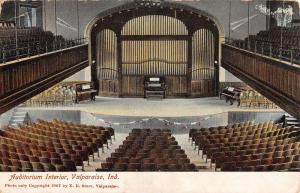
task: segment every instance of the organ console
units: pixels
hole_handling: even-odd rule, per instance
[[[237,101],[239,106],[240,102],[240,95],[242,91],[242,89],[231,87],[227,87],[225,88],[224,88],[220,94],[220,99],[223,95],[224,98],[225,96],[226,104],[229,100],[230,104],[231,106],[235,100],[236,101]]]
[[[166,94],[166,87],[167,89],[165,82],[165,78],[163,77],[145,77],[144,86],[144,98],[155,97],[165,98]]]

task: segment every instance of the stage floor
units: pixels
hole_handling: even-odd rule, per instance
[[[72,106],[56,107],[35,107],[33,108],[46,109],[62,109],[79,110],[91,113],[106,115],[131,116],[159,117],[180,117],[197,116],[215,114],[233,111],[275,112],[282,111],[281,109],[253,109],[239,108],[235,102],[232,106],[224,101],[226,100],[221,100],[217,97],[202,98],[184,99],[173,99],[153,100],[149,100],[141,98],[116,98],[100,97],[96,97],[96,101],[91,101],[81,102],[80,104],[76,104]]]

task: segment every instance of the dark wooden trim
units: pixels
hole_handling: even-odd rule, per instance
[[[294,64],[293,65],[289,62],[288,62],[274,58],[264,55],[257,53],[256,53],[246,50],[241,49],[227,44],[222,44],[223,48],[228,48],[233,50],[237,52],[239,52],[249,57],[255,58],[266,63],[277,66],[278,67],[286,69],[290,71],[297,72],[299,72],[300,74],[300,65]]]
[[[29,86],[17,92],[16,92],[9,96],[4,99],[1,99],[0,114],[1,114],[29,99],[43,91],[62,81],[72,75],[88,66],[88,60],[86,60],[82,62],[64,70],[56,74],[54,74],[43,80]]]
[[[184,7],[180,4],[166,2],[162,2],[163,6],[153,7],[138,7],[133,3],[123,5],[118,8],[111,9],[99,14],[93,23],[98,25],[89,26],[91,32],[91,49],[92,55],[96,55],[98,49],[95,45],[97,41],[93,41],[99,32],[104,29],[111,29],[117,34],[120,42],[125,41],[170,41],[189,41],[194,32],[204,28],[210,30],[214,34],[215,40],[215,53],[218,59],[220,50],[219,45],[219,35],[223,33],[219,25],[216,20],[212,19],[213,17],[207,14],[200,14],[198,10],[191,7]],[[188,33],[179,35],[122,35],[121,32],[125,24],[132,19],[149,15],[161,15],[175,18],[183,23],[186,27]],[[187,96],[191,96],[192,85],[191,81],[192,77],[192,68],[188,66],[186,71],[187,85]],[[122,85],[123,82],[122,77],[122,70],[120,54],[118,54],[118,68],[119,74],[118,78],[119,82],[119,96],[123,95],[122,88],[125,90]],[[216,69],[215,79],[216,83],[211,84],[212,90],[216,90],[217,95],[219,76]],[[192,65],[192,45],[188,45],[189,52],[188,57],[190,61],[188,65]],[[95,74],[92,72],[93,81],[98,82]],[[117,52],[121,53],[122,46],[117,48]]]
[[[0,64],[0,68],[4,68],[9,67],[9,68],[14,65],[20,65],[27,64],[25,63],[31,61],[35,59],[39,59],[39,60],[46,57],[53,56],[54,56],[63,52],[74,50],[74,49],[84,47],[89,45],[85,44],[84,45],[80,45],[69,48],[63,49],[56,51],[40,54],[33,56],[28,57],[15,60]]]
[[[231,65],[226,63],[227,62],[222,62],[222,66],[227,70],[239,78],[259,92],[263,95],[268,98],[275,103],[280,107],[285,110],[289,113],[298,118],[300,118],[300,104],[296,101],[288,97],[284,94],[275,89],[268,85],[264,82],[258,80],[254,77]]]

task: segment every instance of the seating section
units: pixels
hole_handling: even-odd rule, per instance
[[[248,49],[249,47],[253,51],[260,53],[277,58],[281,58],[291,62],[291,57],[295,63],[300,63],[300,26],[295,26],[293,27],[277,27],[267,31],[260,31],[258,34],[249,36],[244,40],[235,40],[232,42],[235,46]],[[291,55],[291,50],[293,50],[293,55]],[[282,42],[282,52],[281,49],[281,40]],[[248,46],[248,42],[251,44]],[[282,40],[281,37],[281,32],[282,34]]]
[[[75,102],[76,94],[74,84],[76,83],[72,82],[64,82],[59,84],[58,84],[34,97],[27,101],[25,102],[26,106],[60,106],[73,105]]]
[[[269,109],[278,108],[276,104],[275,104],[271,101],[257,92],[253,90],[245,90],[240,93],[240,103],[239,107],[244,108],[265,108]]]
[[[1,132],[0,141],[0,171],[33,171],[37,172],[52,171],[77,171],[77,166],[81,166],[84,171],[84,161],[89,162],[90,157],[94,158],[94,153],[98,153],[99,157],[99,147],[103,150],[105,143],[108,148],[108,140],[111,140],[114,135],[114,130],[111,128],[107,128],[83,125],[55,120],[50,122],[48,121],[39,120],[38,122],[22,126],[19,129],[9,128]]]
[[[61,36],[55,36],[52,32],[48,31],[43,31],[43,29],[36,27],[16,27],[8,22],[0,22],[0,63],[2,63],[24,57],[31,56],[52,51],[76,45],[80,43],[72,40],[66,40]]]
[[[196,129],[191,129],[189,135],[189,136],[198,148],[198,152],[202,150],[202,158],[205,154],[207,159],[211,159],[211,163],[215,164],[216,169],[221,169],[221,171],[300,171],[300,131],[296,130],[292,127],[282,128],[281,125],[270,122],[255,124],[251,122],[246,122],[225,126]]]
[[[0,56],[1,62],[13,60],[18,57],[22,57],[30,55],[34,55],[38,53],[42,53],[46,51],[45,45],[47,44],[47,51],[53,50],[53,43],[55,38],[52,32],[46,32],[41,29],[36,27],[24,28],[6,27],[2,27],[0,30],[0,38],[1,52]],[[17,39],[15,38],[17,34]],[[18,50],[15,48],[18,47]],[[17,47],[16,45],[17,42]]]
[[[148,129],[133,129],[131,133],[126,138],[122,145],[119,146],[111,156],[107,158],[105,162],[101,164],[101,169],[97,169],[96,171],[197,171],[196,166],[191,163],[189,159],[185,153],[178,144],[174,137],[172,135],[170,130],[166,129],[156,129],[152,130]]]
[[[299,48],[300,46],[300,26],[295,26],[293,27],[286,27],[280,28],[282,27],[277,27],[267,31],[261,31],[255,36],[250,36],[250,40],[253,39],[256,41],[263,42],[267,44],[271,44],[270,43],[278,47],[280,47],[281,43],[281,32],[283,37],[282,39],[283,41],[283,49]]]
[[[6,21],[0,20],[0,29],[7,28],[14,28],[15,26],[15,22],[13,21]]]

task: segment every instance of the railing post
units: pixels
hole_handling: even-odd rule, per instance
[[[31,56],[30,55],[30,44],[28,42],[27,47],[27,57]]]
[[[254,50],[255,54],[257,51],[257,41],[255,41]]]
[[[18,60],[19,56],[19,50],[20,49],[16,48],[16,57]]]
[[[270,42],[270,46],[269,49],[270,47],[269,52],[270,50],[269,56],[272,57],[272,44]]]
[[[6,58],[5,49],[3,46],[2,51],[2,58],[4,64],[6,62]]]
[[[262,42],[261,54],[263,55],[264,53],[264,42]]]
[[[293,47],[291,50],[291,63],[293,66],[293,56],[294,58],[293,53]]]
[[[45,51],[47,54],[48,50],[48,42],[46,40],[45,47]]]
[[[279,52],[280,50],[279,55],[280,61],[282,58],[282,48],[279,48]]]
[[[40,46],[38,42],[37,45],[37,51],[38,53],[36,54],[40,54]]]

